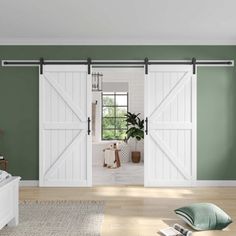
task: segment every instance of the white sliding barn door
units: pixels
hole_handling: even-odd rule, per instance
[[[148,119],[148,133],[145,137],[145,186],[191,186],[196,178],[196,76],[192,74],[192,65],[150,65],[148,69],[148,74],[145,79],[145,115]]]
[[[91,135],[88,134],[88,117],[91,117],[91,76],[87,74],[87,66],[81,65],[45,65],[43,68],[43,73],[40,77],[40,147],[40,167],[39,172],[40,186],[91,186],[92,177],[91,151],[92,147],[91,142]]]

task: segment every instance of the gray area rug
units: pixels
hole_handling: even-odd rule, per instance
[[[28,201],[20,204],[20,221],[17,227],[6,227],[0,230],[0,235],[3,236],[99,236],[104,216],[103,214],[104,210],[104,201],[50,201],[42,202]]]

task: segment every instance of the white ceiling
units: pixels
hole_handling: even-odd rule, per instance
[[[171,45],[197,44],[220,45],[236,44],[236,0],[118,0],[0,0],[0,44],[66,44],[89,45],[93,44],[100,45],[132,44],[137,45]]]

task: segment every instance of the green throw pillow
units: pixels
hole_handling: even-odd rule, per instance
[[[179,208],[175,210],[175,213],[194,229],[197,230],[215,230],[215,229],[219,230],[223,229],[229,225],[232,221],[230,217],[221,209],[215,205],[210,203],[198,203],[187,206]]]

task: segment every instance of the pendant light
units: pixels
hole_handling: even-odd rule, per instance
[[[101,73],[92,73],[92,91],[96,92],[97,91],[102,91],[103,78],[103,74]]]

